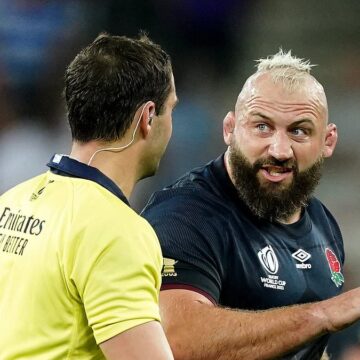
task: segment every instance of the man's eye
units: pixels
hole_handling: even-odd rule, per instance
[[[266,124],[262,123],[260,124],[259,124],[256,126],[258,130],[262,132],[267,131],[269,130],[269,126]]]
[[[303,136],[308,134],[307,130],[302,128],[295,128],[291,130],[291,133],[295,135],[296,136]]]

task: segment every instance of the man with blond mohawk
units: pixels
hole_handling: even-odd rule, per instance
[[[335,219],[322,203],[311,195],[320,179],[323,159],[332,156],[337,140],[336,125],[328,122],[328,109],[324,89],[310,73],[312,64],[280,50],[276,55],[258,61],[258,69],[246,82],[236,102],[235,111],[228,112],[223,122],[223,135],[228,150],[215,160],[188,173],[170,186],[152,196],[142,215],[153,225],[161,243],[164,257],[163,282],[160,300],[163,325],[176,359],[227,359],[273,359],[314,360],[326,358],[325,350],[330,334],[352,324],[360,318],[360,288],[340,295],[344,280],[343,273],[344,251],[341,233]]]

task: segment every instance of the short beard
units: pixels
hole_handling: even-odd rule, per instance
[[[252,165],[242,153],[233,143],[230,147],[229,152],[229,160],[232,173],[233,181],[239,196],[245,203],[255,216],[272,221],[276,220],[281,221],[286,221],[299,210],[307,206],[310,197],[314,191],[320,180],[323,163],[323,157],[321,157],[309,168],[303,171],[299,172],[296,160],[280,161],[272,157],[259,159]],[[280,183],[270,183],[266,185],[260,184],[257,174],[264,164],[291,168],[293,172],[293,181],[286,186]]]

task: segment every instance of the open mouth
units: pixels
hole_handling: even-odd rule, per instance
[[[276,182],[281,181],[291,176],[293,172],[293,168],[278,166],[274,166],[270,165],[268,166],[264,165],[260,170],[262,174],[263,174],[265,178],[273,182]]]

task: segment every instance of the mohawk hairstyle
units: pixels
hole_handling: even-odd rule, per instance
[[[289,90],[293,90],[297,88],[304,80],[310,73],[312,67],[317,66],[311,64],[309,60],[302,59],[292,55],[290,49],[287,53],[280,48],[279,52],[264,59],[260,59],[256,60],[257,64],[257,72],[270,72],[275,83],[279,82],[281,81]]]

